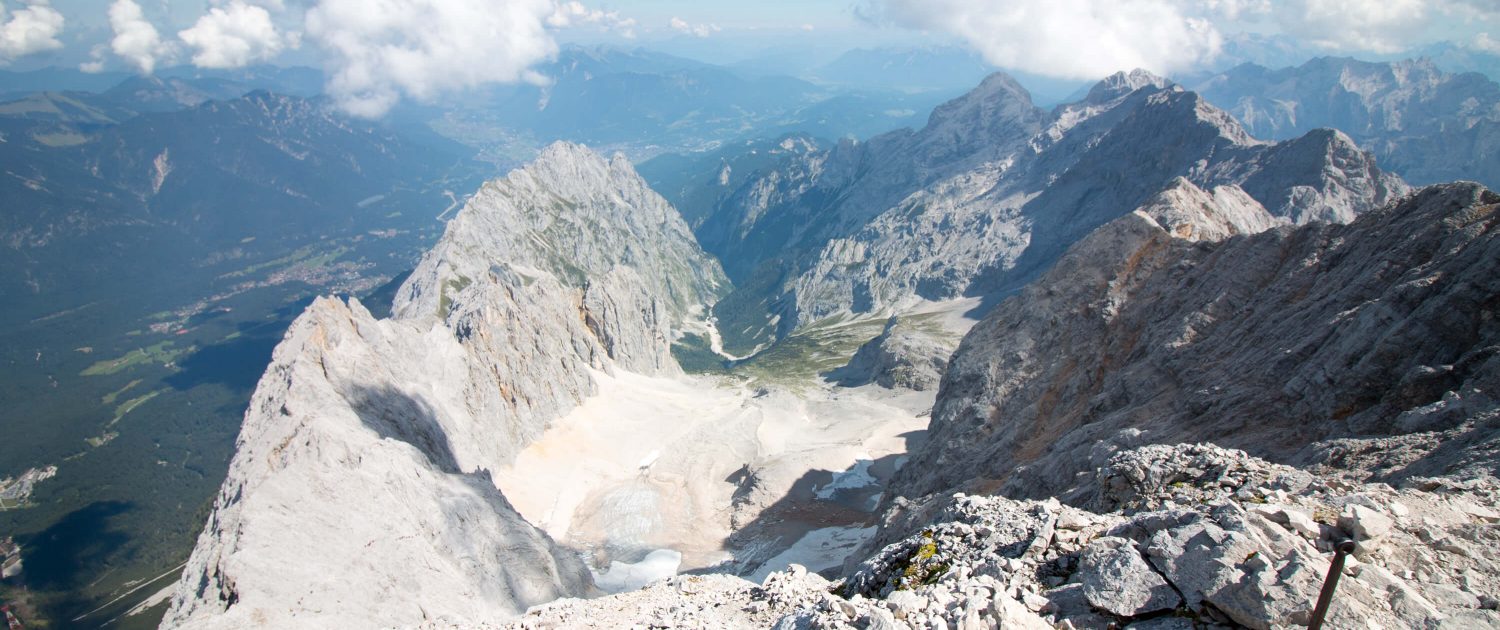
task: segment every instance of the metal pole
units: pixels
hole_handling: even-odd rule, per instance
[[[1338,584],[1347,556],[1355,550],[1356,544],[1352,539],[1343,539],[1335,542],[1335,554],[1312,615],[1308,630],[1321,630]]]

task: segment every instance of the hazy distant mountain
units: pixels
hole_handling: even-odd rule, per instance
[[[1325,54],[1318,49],[1287,35],[1267,35],[1245,32],[1227,36],[1220,52],[1212,61],[1208,74],[1246,64],[1254,64],[1269,67],[1282,67],[1302,64],[1315,57]]]
[[[1209,100],[1231,112],[1255,137],[1277,140],[1290,138],[1320,127],[1336,128],[1350,135],[1356,142],[1375,153],[1383,166],[1418,184],[1470,179],[1493,185],[1500,181],[1500,85],[1478,73],[1452,74],[1441,71],[1432,61],[1364,62],[1346,58],[1323,57],[1295,67],[1274,70],[1254,65],[1242,65],[1192,86]]]
[[[155,76],[164,79],[179,79],[191,81],[204,80],[225,82],[247,86],[247,91],[260,90],[300,97],[314,97],[323,93],[327,77],[322,70],[303,66],[282,67],[278,66],[261,65],[229,70],[205,69],[189,66],[176,66],[159,70]]]
[[[968,89],[996,70],[978,54],[968,49],[955,47],[935,47],[931,48],[887,48],[850,50],[832,61],[816,69],[813,74],[817,79],[836,84],[904,90]]]
[[[237,98],[257,89],[247,84],[220,78],[203,78],[193,79],[134,76],[99,94],[101,99],[138,112],[172,112],[192,107],[214,100],[227,100]]]
[[[813,71],[812,77],[831,84],[873,89],[908,91],[943,91],[957,93],[971,88],[997,69],[972,50],[954,47],[932,47],[928,48],[888,48],[851,50]],[[1060,102],[1080,89],[1086,89],[1089,82],[1049,77],[1011,70],[1005,70],[1029,90],[1040,104],[1049,105]]]
[[[906,125],[915,117],[922,117],[938,99],[895,92],[823,87],[792,77],[746,73],[641,49],[566,47],[555,61],[536,68],[554,82],[546,86],[524,85],[496,86],[447,100],[441,106],[409,107],[404,118],[426,119],[443,134],[512,161],[524,161],[549,142],[563,140],[621,149],[634,157],[650,156],[668,150],[702,150],[730,140],[774,135],[795,129],[832,137],[866,137]]]
[[[30,93],[48,91],[56,92],[67,91],[101,92],[135,75],[126,73],[114,72],[92,74],[82,72],[76,69],[51,67],[37,70],[19,72],[13,71],[0,71],[0,95],[15,97]]]
[[[121,274],[149,280],[173,257],[196,257],[246,238],[277,239],[310,234],[357,222],[360,202],[406,183],[437,178],[460,162],[467,151],[434,137],[418,143],[373,124],[351,121],[316,101],[259,92],[231,100],[209,102],[180,111],[140,114],[110,125],[118,110],[99,110],[61,95],[34,96],[23,104],[57,106],[57,117],[78,130],[64,142],[34,130],[53,131],[56,120],[37,119],[47,112],[33,110],[0,117],[0,128],[12,139],[0,145],[0,163],[12,175],[0,182],[0,194],[11,208],[0,220],[1,257],[12,272],[0,281],[0,291],[11,297],[6,319],[55,308],[59,302],[88,301],[88,286],[119,287]],[[171,83],[148,81],[150,87]]]
[[[1492,80],[1500,81],[1500,55],[1449,42],[1439,42],[1410,52],[1407,56],[1431,60],[1438,68],[1451,73],[1477,72],[1485,75]]]

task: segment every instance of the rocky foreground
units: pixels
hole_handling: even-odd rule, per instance
[[[1329,628],[1467,628],[1500,626],[1500,554],[1496,483],[1417,477],[1400,486],[1350,483],[1267,462],[1238,451],[1205,445],[1148,446],[1116,454],[1094,476],[1088,510],[1057,502],[952,494],[923,507],[927,517],[886,525],[908,533],[851,568],[846,577],[833,582],[795,566],[756,584],[727,575],[683,575],[634,592],[596,600],[563,600],[534,609],[508,628],[1020,628],[1272,628],[1307,625],[1337,541],[1351,536],[1359,545],[1347,564],[1326,623]]]

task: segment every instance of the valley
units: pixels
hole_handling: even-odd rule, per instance
[[[287,245],[261,241],[258,253],[243,252],[235,259],[137,295],[101,300],[84,308],[43,316],[4,336],[4,397],[8,407],[7,440],[0,440],[0,460],[26,466],[55,466],[57,477],[36,483],[29,506],[0,513],[0,529],[26,539],[26,574],[31,592],[24,618],[35,620],[39,609],[71,618],[76,625],[116,620],[112,627],[153,627],[152,616],[119,617],[165,584],[141,590],[137,581],[154,578],[182,563],[181,550],[191,545],[201,525],[202,505],[184,498],[210,495],[224,475],[246,401],[273,349],[297,311],[316,294],[366,295],[405,270],[435,236],[436,223],[422,232],[391,221],[401,232],[388,239],[360,233],[314,241],[281,255]],[[342,269],[328,262],[337,257],[349,259]]]
[[[1358,543],[1333,620],[1377,619],[1384,627],[1500,627],[1500,560],[1490,550],[1500,513],[1497,412],[1495,194],[1480,184],[1493,176],[1489,135],[1500,114],[1500,86],[1479,74],[1446,74],[1431,61],[1365,62],[1326,56],[1278,71],[1245,64],[1176,81],[1141,69],[1088,83],[1001,71],[967,50],[848,51],[791,76],[626,47],[561,45],[519,81],[473,84],[436,99],[399,97],[380,120],[348,115],[334,79],[312,69],[160,70],[157,76],[11,73],[0,112],[0,262],[0,484],[0,601],[30,627],[138,628],[343,627],[1013,627],[1261,628],[1304,624],[1328,554],[1346,536]]]
[[[827,379],[861,345],[878,334],[884,321],[852,321],[807,331],[756,356],[680,378],[652,378],[627,373],[593,374],[600,391],[558,421],[495,476],[497,484],[521,514],[561,543],[583,554],[600,584],[616,584],[615,590],[637,589],[647,577],[659,579],[667,564],[620,583],[610,576],[660,553],[672,554],[674,574],[716,571],[761,576],[795,562],[816,570],[837,569],[846,555],[873,534],[881,491],[912,449],[923,441],[935,393],[877,386],[843,387]],[[976,322],[963,317],[971,302],[938,305],[918,317],[955,342]]]

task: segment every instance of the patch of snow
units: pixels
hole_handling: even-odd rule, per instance
[[[792,564],[799,564],[814,572],[840,567],[844,560],[875,533],[876,527],[831,527],[810,531],[790,547],[761,565],[748,579],[753,582],[762,582],[770,573],[785,570]]]
[[[613,561],[605,572],[593,572],[596,585],[602,590],[611,594],[636,590],[656,581],[676,575],[683,559],[682,553],[669,549],[657,549],[638,562],[632,563]]]
[[[833,500],[839,492],[846,490],[857,490],[867,488],[879,483],[869,472],[874,459],[865,454],[861,454],[859,459],[852,468],[835,474],[833,480],[821,487],[814,493],[818,499]]]

